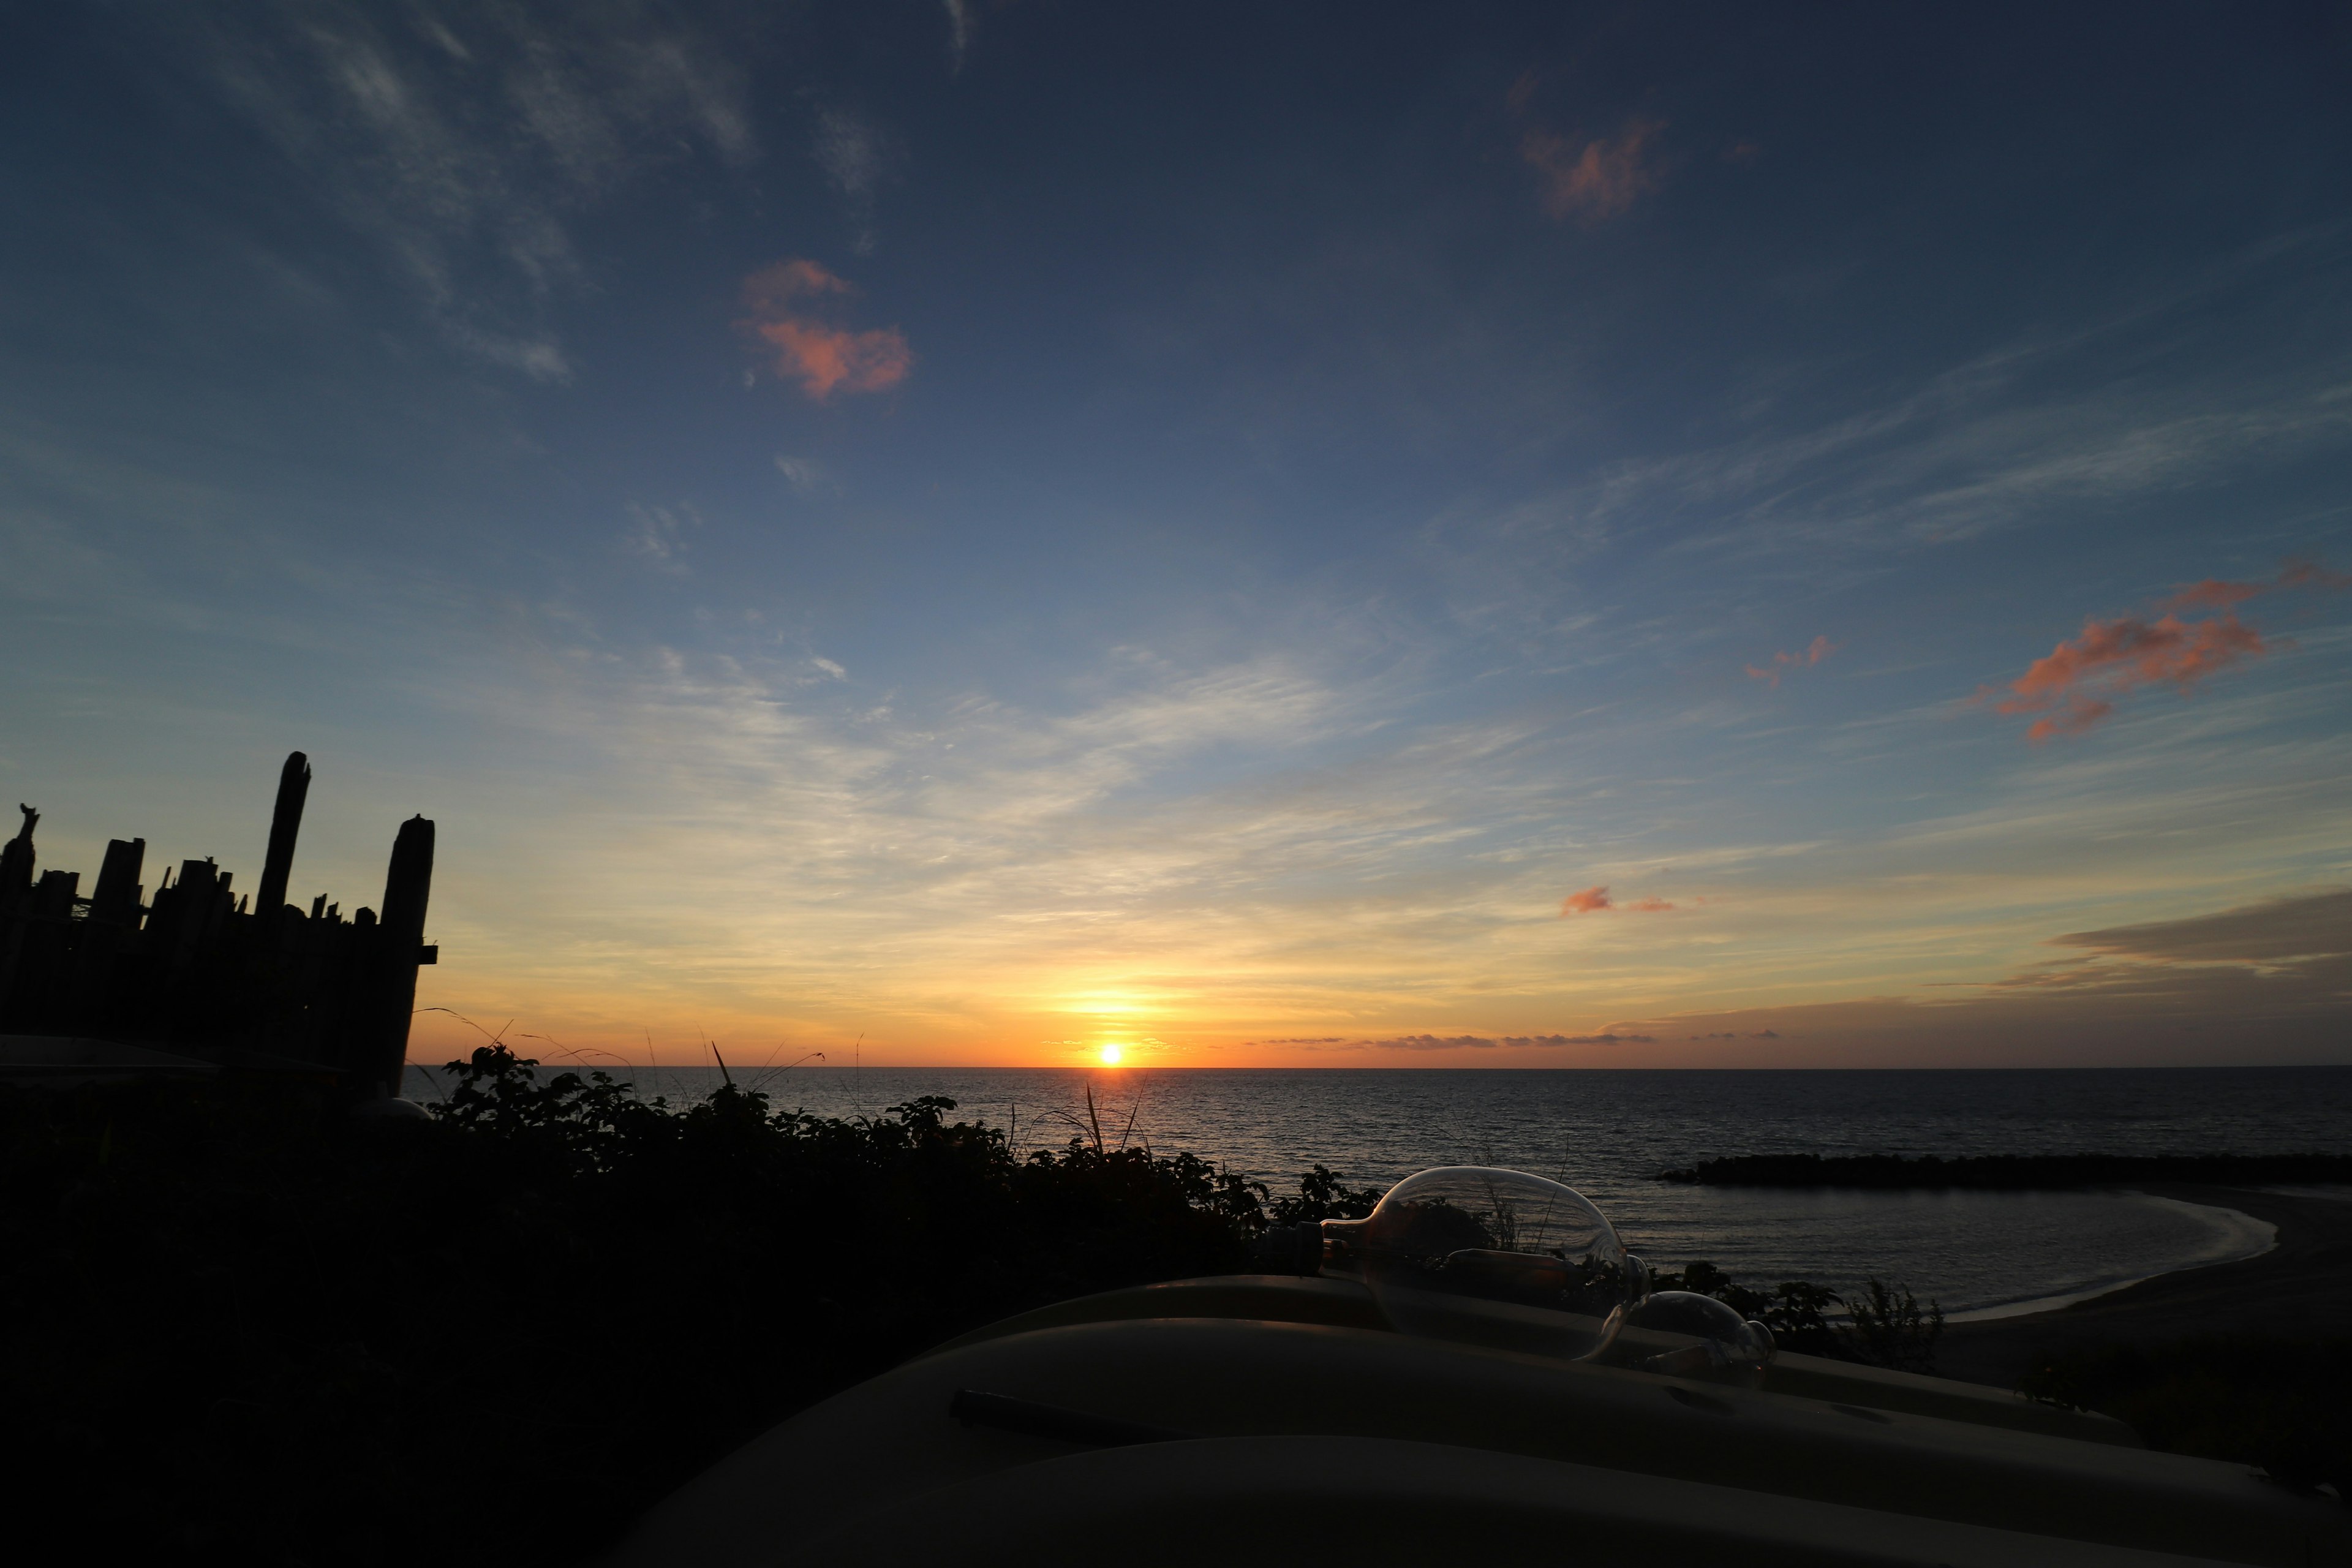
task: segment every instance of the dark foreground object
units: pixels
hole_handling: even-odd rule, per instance
[[[1058,1304],[963,1337],[803,1412],[709,1468],[646,1518],[611,1568],[761,1568],[782,1562],[960,1568],[1051,1562],[1079,1542],[1139,1568],[1297,1568],[1300,1564],[1727,1563],[1767,1568],[2187,1568],[2202,1562],[2299,1568],[2352,1559],[2352,1513],[2226,1464],[2145,1450],[2114,1423],[1939,1379],[1796,1355],[1748,1373],[1672,1375],[1651,1371],[1653,1354],[1697,1342],[1632,1329],[1633,1365],[1523,1354],[1528,1309],[1459,1297],[1412,1336],[1392,1331],[1370,1290],[1349,1280],[1257,1276],[1185,1280]]]
[[[949,1403],[948,1415],[966,1424],[1085,1447],[1116,1447],[1198,1439],[1199,1434],[1103,1417],[1070,1408],[982,1391],[959,1389]]]
[[[2021,1389],[2038,1398],[2112,1415],[2131,1425],[2155,1447],[2176,1453],[2246,1459],[2285,1483],[2305,1487],[2326,1485],[2352,1497],[2352,1335],[2306,1340],[2209,1335],[2165,1345],[2113,1344],[2047,1358],[2021,1379]]]
[[[2152,1445],[2186,1453],[2244,1459],[2295,1479],[2329,1482],[2352,1496],[2352,1201],[2196,1186],[2150,1185],[2158,1194],[2237,1209],[2276,1226],[2276,1246],[2252,1259],[2168,1273],[2059,1310],[1948,1325],[1937,1346],[1937,1368],[1948,1375],[2034,1394],[2115,1415],[2139,1428]]]
[[[458,1089],[429,1120],[356,1119],[332,1086],[278,1073],[0,1091],[0,1292],[12,1338],[0,1364],[0,1458],[13,1561],[301,1563],[573,1563],[611,1547],[641,1511],[780,1418],[984,1324],[1122,1285],[1246,1270],[1266,1225],[1360,1215],[1374,1197],[1318,1169],[1281,1201],[1196,1159],[1079,1142],[1018,1155],[999,1130],[948,1121],[951,1101],[921,1099],[873,1120],[834,1121],[785,1112],[739,1089],[677,1111],[592,1077],[540,1078],[504,1050],[484,1049],[458,1068]],[[961,1430],[946,1406],[959,1387],[1171,1432],[1221,1429],[1094,1403],[1092,1387],[1028,1387],[976,1367],[924,1405],[925,1419]],[[1328,1313],[1331,1327],[1376,1330],[1361,1302],[1295,1279],[1279,1293]],[[1803,1374],[1787,1358],[1773,1370],[1793,1396],[1842,1405],[1835,1363]],[[1929,1418],[1979,1394],[1876,1372],[1906,1392],[1905,1410]],[[2054,1413],[1992,1394],[2009,1421],[2035,1431]],[[1200,1315],[1266,1316],[1260,1286]],[[1712,1423],[1724,1399],[1695,1392],[1674,1406]],[[1832,1409],[1834,1427],[1883,1422]]]
[[[1040,1304],[1123,1284],[1245,1267],[1257,1195],[1195,1159],[1073,1146],[1017,1159],[1000,1131],[946,1120],[947,1100],[920,1100],[868,1122],[802,1118],[738,1090],[676,1113],[570,1076],[541,1084],[503,1052],[482,1052],[450,1108],[429,1121],[354,1121],[334,1093],[277,1075],[0,1093],[0,1299],[7,1302],[10,1352],[0,1363],[0,1459],[15,1561],[292,1563],[570,1563],[609,1545],[638,1512],[729,1449],[789,1413],[973,1326]]]
[[[37,810],[20,804],[21,827],[0,849],[0,1080],[52,1078],[92,1065],[88,1046],[163,1047],[192,1065],[221,1063],[335,1078],[349,1093],[397,1096],[421,964],[437,963],[437,949],[424,942],[434,860],[435,824],[418,815],[401,826],[394,839],[380,911],[362,907],[348,919],[321,893],[305,909],[286,902],[311,774],[305,753],[294,752],[281,769],[257,899],[231,892],[235,875],[208,858],[164,869],[152,896],[144,886],[145,839],[110,840],[89,895],[83,896],[79,871],[37,868]]]
[[[2159,1182],[2223,1184],[2352,1183],[2352,1155],[2314,1154],[2288,1156],[2071,1155],[1937,1157],[1780,1155],[1734,1156],[1659,1173],[1662,1179],[1689,1184],[1731,1186],[1928,1189],[2043,1190]]]

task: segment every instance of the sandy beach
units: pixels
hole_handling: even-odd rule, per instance
[[[2237,1210],[2277,1226],[2277,1245],[2257,1258],[2167,1273],[2060,1310],[1949,1325],[1937,1351],[1939,1375],[2008,1387],[2042,1357],[2113,1343],[2163,1343],[2206,1333],[2255,1333],[2303,1337],[2352,1333],[2352,1201],[2195,1185],[2151,1185],[2141,1189],[2155,1194]]]

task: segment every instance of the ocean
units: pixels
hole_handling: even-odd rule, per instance
[[[2270,1244],[2271,1227],[2229,1209],[2117,1192],[1918,1193],[1704,1188],[1660,1181],[1659,1171],[1730,1154],[1781,1152],[1930,1154],[2352,1152],[2352,1068],[2031,1070],[1229,1069],[771,1067],[732,1063],[737,1081],[767,1092],[776,1106],[831,1116],[869,1116],[923,1094],[954,1099],[961,1117],[1013,1130],[1024,1148],[1061,1144],[1087,1123],[1089,1087],[1106,1142],[1192,1152],[1284,1191],[1318,1163],[1360,1184],[1383,1184],[1433,1164],[1508,1165],[1567,1182],[1598,1204],[1637,1254],[1667,1268],[1705,1258],[1750,1284],[1803,1278],[1845,1290],[1872,1277],[1906,1285],[1953,1315],[1989,1316],[2098,1292],[2158,1272],[2253,1255]],[[611,1068],[675,1104],[701,1098],[720,1080],[717,1068]],[[410,1095],[428,1102],[441,1093],[438,1072],[411,1068]]]

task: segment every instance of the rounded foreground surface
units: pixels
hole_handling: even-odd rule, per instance
[[[2235,1466],[2140,1450],[2115,1440],[2114,1426],[1928,1378],[1780,1356],[1759,1389],[1521,1352],[1516,1305],[1492,1302],[1496,1342],[1474,1342],[1475,1313],[1454,1319],[1443,1341],[1372,1328],[1360,1287],[1258,1277],[1152,1288],[1061,1304],[932,1352],[813,1407],[721,1461],[652,1512],[614,1561],[625,1568],[729,1568],[790,1562],[951,1564],[1031,1562],[1077,1548],[1139,1563],[1462,1562],[1653,1560],[1665,1548],[1738,1562],[2144,1568],[2198,1560],[2295,1567],[2352,1561],[2352,1515],[2336,1502],[2292,1494]],[[1675,1337],[1628,1330],[1663,1352]]]
[[[842,1523],[794,1549],[795,1560],[872,1568],[1034,1564],[1058,1542],[1089,1542],[1136,1568],[1261,1568],[1332,1562],[1373,1568],[1500,1562],[1559,1564],[1733,1561],[1755,1568],[2185,1568],[2205,1560],[2042,1538],[1446,1446],[1370,1438],[1264,1437],[1188,1441],[1087,1451],[940,1489]]]

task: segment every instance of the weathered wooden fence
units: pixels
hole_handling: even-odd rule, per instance
[[[365,1094],[398,1094],[419,968],[438,956],[423,940],[434,858],[434,823],[417,816],[399,826],[380,910],[361,907],[347,918],[321,894],[305,910],[285,901],[311,772],[299,751],[283,765],[257,896],[232,895],[232,875],[209,860],[186,859],[146,898],[142,883],[145,840],[110,840],[92,889],[83,897],[79,871],[37,870],[34,836],[39,813],[21,805],[22,829],[0,849],[0,1034],[71,1036],[162,1047],[222,1059],[306,1064],[339,1075]]]

